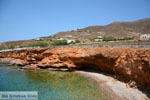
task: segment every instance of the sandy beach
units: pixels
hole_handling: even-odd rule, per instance
[[[91,72],[79,71],[75,71],[78,73],[87,77],[94,79],[95,82],[96,80],[96,82],[100,87],[101,88],[105,90],[103,91],[106,91],[111,97],[112,98],[115,100],[150,100],[143,92],[135,88],[131,88],[127,87],[125,83],[122,82],[117,80],[112,76],[101,73]]]

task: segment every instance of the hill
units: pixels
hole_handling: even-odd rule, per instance
[[[70,38],[77,39],[91,39],[96,37],[100,35],[106,37],[128,37],[135,36],[135,37],[139,35],[140,34],[146,33],[150,33],[150,18],[146,18],[141,20],[130,22],[114,22],[108,25],[104,26],[91,26],[81,29],[74,30],[70,31],[60,32],[54,35],[56,37]]]
[[[0,49],[12,49],[16,47],[17,46],[21,47],[24,46],[28,45],[32,43],[35,43],[37,41],[33,40],[21,40],[19,41],[12,41],[1,43],[0,44]]]
[[[0,43],[0,49],[11,49],[17,47],[24,47],[29,46],[48,45],[52,43],[54,42],[52,41],[59,39],[59,38],[68,39],[83,40],[83,41],[86,40],[90,41],[90,40],[95,38],[99,36],[111,38],[127,38],[134,37],[135,40],[137,40],[139,39],[139,35],[142,34],[146,33],[150,34],[150,18],[145,18],[140,20],[129,22],[114,22],[108,25],[104,26],[90,26],[85,28],[69,31],[60,32],[52,36],[36,38],[37,39],[28,40],[16,41],[12,41],[8,42]],[[41,41],[43,42],[40,42]]]

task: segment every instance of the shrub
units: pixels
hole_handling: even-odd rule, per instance
[[[75,43],[80,43],[80,40],[75,40]]]
[[[78,30],[77,32],[84,32],[82,30]]]
[[[50,45],[50,43],[45,41],[37,41],[37,42],[29,44],[27,47],[37,47],[35,46],[45,47]]]
[[[53,43],[53,45],[68,45],[67,40],[54,40]]]
[[[15,49],[15,46],[12,45],[7,48],[9,49]]]
[[[116,40],[133,40],[135,38],[133,37],[126,37],[124,38],[120,38]]]
[[[1,47],[0,46],[0,50],[3,50],[5,48]]]
[[[105,37],[104,36],[103,41],[116,41],[117,39],[110,37]]]
[[[77,32],[84,32],[80,29],[77,29]]]
[[[105,38],[104,36],[103,41],[115,41],[120,40],[118,41],[123,40],[133,40],[134,38],[135,37],[130,37],[118,38],[106,37]]]

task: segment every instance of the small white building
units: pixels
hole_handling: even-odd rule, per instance
[[[90,32],[90,30],[86,30],[86,32]]]
[[[150,40],[150,34],[141,34],[140,36],[140,40]]]
[[[99,41],[103,41],[103,39],[94,39],[94,41],[98,42]]]
[[[39,41],[40,39],[41,38],[36,38],[33,40],[35,40]]]
[[[67,43],[75,42],[75,40],[67,40]]]
[[[94,41],[98,42],[99,41],[103,41],[103,40],[102,36],[97,36],[96,40],[95,38]]]
[[[102,36],[97,36],[98,39],[102,39]]]

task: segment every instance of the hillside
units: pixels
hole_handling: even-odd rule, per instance
[[[48,45],[54,41],[60,38],[68,39],[72,39],[84,41],[86,40],[90,41],[90,39],[94,39],[95,38],[98,36],[106,37],[110,38],[122,38],[122,37],[126,38],[130,37],[134,37],[135,40],[138,40],[140,34],[146,33],[150,34],[150,18],[146,18],[137,21],[127,22],[114,22],[108,25],[104,26],[90,26],[85,28],[69,31],[60,32],[52,36],[45,37],[41,37],[36,39],[31,40],[13,41],[8,42],[0,43],[0,49],[11,49],[17,47],[22,47],[36,45]],[[38,41],[42,41],[43,42],[38,42]]]
[[[35,40],[21,40],[19,41],[12,41],[1,43],[0,44],[0,49],[11,49],[16,47],[17,46],[21,46],[19,47],[29,45],[31,43],[35,43]]]
[[[146,18],[141,20],[130,22],[114,22],[108,25],[104,26],[91,26],[81,29],[79,29],[71,31],[60,32],[54,35],[56,37],[62,37],[64,38],[70,35],[71,36],[73,36],[70,38],[77,39],[91,39],[96,37],[100,35],[106,37],[122,37],[139,36],[139,33],[150,33],[150,18]]]

